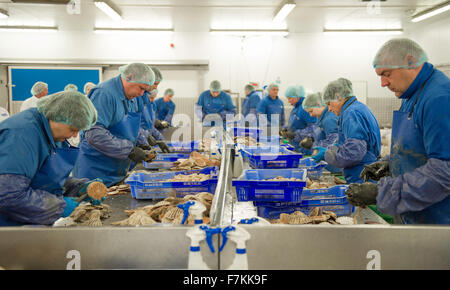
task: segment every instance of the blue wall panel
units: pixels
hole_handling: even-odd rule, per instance
[[[11,83],[15,85],[12,89],[12,101],[23,101],[30,97],[31,97],[31,87],[38,81],[43,81],[49,85],[49,95],[60,91],[63,91],[65,86],[70,83],[74,84],[78,87],[78,91],[82,93],[86,82],[92,82],[98,85],[100,78],[100,71],[97,69],[47,69],[43,68],[35,69],[13,68],[11,70]]]

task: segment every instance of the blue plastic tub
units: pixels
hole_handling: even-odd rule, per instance
[[[173,153],[190,153],[194,151],[198,150],[200,142],[200,141],[195,140],[193,141],[186,141],[188,142],[182,141],[168,142],[166,143],[172,152]],[[158,146],[157,151],[157,152],[161,152],[161,150]]]
[[[195,194],[201,192],[209,192],[213,194],[217,185],[218,167],[209,167],[199,170],[194,170],[175,172],[166,172],[146,174],[147,173],[132,173],[125,181],[125,183],[130,185],[132,196],[137,199],[155,199],[166,198],[169,196],[173,196],[182,197],[188,194]],[[165,182],[163,181],[172,178],[176,175],[183,174],[192,174],[194,173],[211,174],[212,178],[211,179],[199,182]]]
[[[259,135],[261,134],[263,130],[258,128],[252,127],[234,127],[233,129],[233,133],[234,133],[233,137],[242,136],[249,136],[257,140],[258,140]]]
[[[242,176],[238,179],[232,181],[232,185],[236,187],[237,197],[238,201],[272,201],[297,202],[301,201],[303,188],[306,186],[306,171],[298,169],[284,169],[280,170],[270,169],[251,169],[249,170],[245,170]],[[265,181],[265,179],[270,179],[278,176],[289,178],[294,177],[304,181]]]
[[[255,169],[278,168],[298,168],[301,157],[302,159],[302,154],[291,151],[283,147],[258,147],[256,148],[250,148],[242,149],[241,151],[244,161],[248,161],[251,167]]]
[[[189,159],[190,154],[188,153],[158,153],[155,159],[151,162],[147,162],[143,161],[143,164],[145,168],[152,169],[169,169],[173,167],[174,167],[174,162],[175,162],[179,159]]]
[[[278,206],[264,205],[257,206],[257,210],[258,216],[269,219],[279,219],[281,213],[291,214],[296,211],[300,211],[308,215],[313,208],[318,207],[322,208],[322,210],[332,211],[338,216],[350,216],[354,211],[354,207],[348,203],[339,204],[318,206],[303,206],[299,205],[295,206],[286,206],[282,207]]]
[[[319,179],[323,174],[323,168],[328,164],[324,161],[320,161],[319,163],[316,163],[314,159],[310,158],[304,158],[300,160],[299,165],[298,167],[302,169],[307,169],[307,172],[308,178],[313,179]]]

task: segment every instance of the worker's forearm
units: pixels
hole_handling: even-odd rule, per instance
[[[131,141],[124,139],[120,139],[111,134],[110,131],[101,126],[96,125],[89,130],[84,132],[86,141],[93,147],[98,151],[110,157],[123,160],[127,159],[129,154],[134,146],[134,145]]]
[[[25,223],[49,225],[62,216],[66,203],[62,196],[58,196],[43,190],[33,189],[30,187],[31,181],[28,177],[22,175],[10,174],[0,175],[0,212],[4,213],[9,217],[17,221]]]
[[[367,143],[363,140],[348,138],[343,145],[338,147],[336,146],[329,147],[325,155],[325,161],[331,165],[335,167],[342,168],[352,167],[360,163],[362,159],[363,159],[367,152]]]
[[[432,205],[441,201],[450,195],[450,161],[447,161],[431,158],[426,164],[408,173],[403,174],[395,178],[389,177],[384,177],[379,181],[378,186],[377,206],[380,211],[392,215],[396,215],[413,211],[420,211]]]

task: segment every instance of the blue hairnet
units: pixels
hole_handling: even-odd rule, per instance
[[[409,39],[403,38],[399,38],[397,39],[392,39],[386,42],[378,51],[373,61],[374,68],[387,68],[394,69],[401,68],[410,69],[419,67],[428,60],[428,58],[424,50],[415,42]]]
[[[155,80],[155,74],[149,66],[145,64],[141,63],[133,63],[119,67],[119,71],[122,78],[128,82],[145,84],[150,86],[154,84]]]
[[[97,122],[97,112],[91,100],[81,93],[72,91],[63,91],[51,95],[45,98],[42,98],[38,101],[37,106],[38,111],[44,115],[48,120],[69,125],[80,130],[87,130]]]
[[[31,94],[34,96],[35,96],[41,93],[46,89],[48,88],[48,84],[40,81],[37,81],[33,86],[31,90]]]
[[[269,91],[274,88],[277,87],[275,88],[279,88],[279,85],[275,83],[272,83],[268,86],[267,91]]]
[[[91,82],[87,82],[84,86],[84,92],[86,96],[87,92],[87,90],[90,86],[92,88],[96,86],[97,85]]]
[[[217,80],[213,80],[210,84],[210,90],[214,92],[220,92],[221,90],[221,83]]]
[[[152,66],[150,67],[153,72],[154,72],[155,76],[155,82],[161,82],[163,79],[162,74],[158,67]]]
[[[174,90],[170,88],[169,88],[165,90],[164,95],[168,96],[171,95],[173,96],[174,94]]]
[[[67,84],[64,89],[64,91],[78,91],[78,87],[76,85],[72,84]]]
[[[304,100],[302,104],[303,108],[306,109],[316,108],[320,108],[325,106],[325,104],[322,99],[321,93],[320,92],[316,93],[308,94]]]
[[[325,89],[323,97],[323,100],[325,103],[330,102],[334,102],[348,98],[353,96],[352,85],[352,83],[348,80],[343,78],[339,78],[338,80],[333,81],[329,83]]]
[[[245,90],[251,91],[255,90],[254,86],[250,84],[248,84],[245,86]]]

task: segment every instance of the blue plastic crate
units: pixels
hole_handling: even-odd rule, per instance
[[[188,153],[158,153],[155,158],[152,162],[147,162],[143,161],[143,165],[145,168],[152,169],[169,169],[173,167],[174,167],[174,162],[175,162],[179,159],[189,159],[190,154]]]
[[[272,206],[283,207],[314,206],[318,206],[332,204],[343,204],[348,202],[344,191],[348,188],[348,185],[337,185],[329,188],[315,189],[309,189],[305,188],[303,189],[301,202],[296,203],[290,202],[254,202],[254,206]]]
[[[298,169],[253,169],[245,170],[242,176],[238,179],[232,181],[232,185],[236,187],[236,192],[238,201],[286,201],[297,202],[301,200],[303,188],[306,186],[306,171]],[[265,181],[265,179],[270,179],[278,176],[288,178],[295,177],[304,181]]]
[[[234,133],[233,137],[242,136],[248,136],[258,140],[259,135],[261,134],[263,130],[258,128],[252,127],[233,127],[233,133]]]
[[[329,188],[315,189],[310,189],[304,188],[302,196],[302,205],[316,205],[335,204],[339,204],[346,203],[347,200],[345,192],[349,185],[337,185]]]
[[[259,147],[255,148],[250,148],[242,149],[241,151],[244,161],[247,160],[252,168],[258,169],[273,168],[298,168],[300,160],[302,157],[302,153],[296,153],[287,149],[283,147]]]
[[[258,216],[269,219],[278,219],[282,213],[290,214],[296,211],[300,211],[308,215],[313,208],[318,207],[322,208],[322,210],[332,211],[338,216],[350,216],[354,212],[355,208],[347,202],[342,204],[327,205],[317,206],[303,206],[299,205],[295,206],[272,206],[267,204],[263,205],[257,206],[257,210]]]
[[[307,169],[309,179],[319,179],[323,174],[323,168],[328,164],[324,161],[320,161],[319,163],[316,163],[314,159],[310,158],[304,158],[300,160],[299,165],[298,167],[302,169]]]
[[[188,194],[193,194],[201,192],[209,192],[213,194],[217,185],[218,167],[209,167],[199,170],[194,170],[175,172],[166,172],[146,174],[147,173],[132,173],[124,182],[130,185],[132,196],[137,199],[153,199],[166,198],[169,196],[173,196],[182,197]],[[212,178],[211,179],[199,182],[165,182],[163,181],[169,179],[179,174],[192,174],[194,173],[211,174]]]
[[[193,141],[186,141],[188,142],[182,141],[168,142],[166,143],[167,145],[170,149],[172,153],[190,153],[194,151],[198,150],[200,142],[200,141],[195,140]],[[157,151],[157,152],[161,152],[161,150],[158,146]]]

